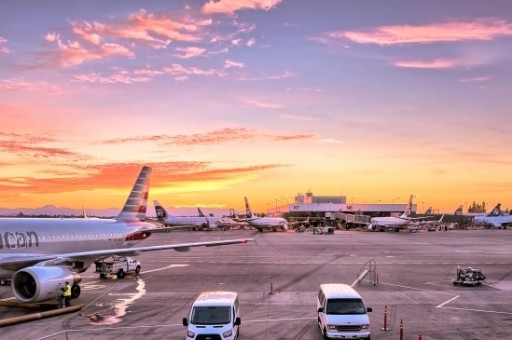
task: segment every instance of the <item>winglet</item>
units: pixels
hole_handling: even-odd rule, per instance
[[[143,166],[139,175],[133,187],[121,212],[116,218],[118,220],[145,220],[147,206],[147,202],[149,190],[149,186],[151,174],[151,167],[147,166]]]

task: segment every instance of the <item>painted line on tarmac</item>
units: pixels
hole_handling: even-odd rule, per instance
[[[447,304],[455,300],[461,296],[459,295],[458,295],[454,297],[453,298],[446,301],[435,307],[437,308],[441,308]]]
[[[452,293],[448,292],[436,291],[425,289],[412,287],[401,285],[394,284],[390,283],[380,282],[379,280],[379,284],[389,285],[392,286],[414,290],[429,292],[441,294],[451,295],[455,295]]]
[[[512,312],[503,312],[497,311],[483,310],[466,308],[454,307],[444,307],[442,308],[449,309],[459,310],[466,311],[481,312],[486,313],[499,314],[512,315]]]
[[[151,270],[146,271],[142,271],[141,274],[144,274],[159,271],[171,268],[180,267],[186,267],[190,265],[188,264],[174,264],[169,266],[168,266]]]

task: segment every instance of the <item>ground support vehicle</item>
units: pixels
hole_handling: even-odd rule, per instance
[[[469,267],[465,268],[457,268],[457,278],[453,281],[453,285],[458,285],[458,284],[462,285],[473,286],[480,285],[486,280],[486,276],[482,273],[480,269]]]
[[[118,278],[124,278],[126,273],[135,272],[137,275],[141,269],[141,265],[138,261],[131,257],[125,256],[114,256],[108,259],[100,261],[95,261],[96,269],[95,273],[99,273],[101,278],[105,278],[109,275],[117,275]]]
[[[321,226],[317,227],[314,227],[313,230],[313,234],[333,234],[334,232],[334,227],[330,226]]]

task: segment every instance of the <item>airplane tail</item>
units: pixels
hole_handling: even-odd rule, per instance
[[[143,166],[139,175],[132,189],[122,210],[116,219],[125,221],[128,220],[138,220],[142,221],[145,220],[147,207],[147,203],[151,173],[151,167],[147,166]]]
[[[401,217],[404,218],[410,217],[412,209],[413,199],[413,195],[411,194],[405,211],[402,215]]]
[[[459,205],[459,207],[455,210],[454,215],[463,215],[463,205]]]
[[[154,203],[156,215],[158,220],[161,221],[165,221],[169,215],[164,207],[156,200],[154,200]]]
[[[424,213],[425,215],[429,215],[432,214],[432,207],[431,206],[429,207],[428,208]]]
[[[251,211],[247,197],[244,197],[245,201],[246,213],[247,218],[251,218],[253,215]]]
[[[498,203],[493,209],[487,216],[501,216],[501,203]]]
[[[201,217],[205,217],[204,213],[202,212],[201,208],[198,207],[197,209],[198,211],[198,215]]]

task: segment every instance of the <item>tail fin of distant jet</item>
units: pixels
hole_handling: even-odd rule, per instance
[[[247,218],[251,218],[253,215],[251,211],[247,197],[244,197],[245,201],[246,213]]]
[[[201,208],[198,207],[197,209],[198,211],[198,215],[201,217],[205,217],[204,213],[202,212]]]
[[[432,214],[432,207],[431,206],[429,207],[428,208],[424,213],[425,215],[429,215]]]
[[[128,220],[145,220],[146,215],[147,203],[151,173],[151,167],[143,166],[139,175],[132,189],[122,210],[116,219],[125,221]]]
[[[154,200],[154,205],[157,218],[159,221],[163,221],[167,219],[168,216],[170,216],[164,207],[156,200]]]
[[[498,203],[493,209],[487,216],[501,216],[501,203]]]
[[[463,205],[459,205],[457,209],[455,210],[454,215],[463,215]]]
[[[410,217],[412,209],[413,196],[411,193],[405,212],[399,217],[405,218]]]

